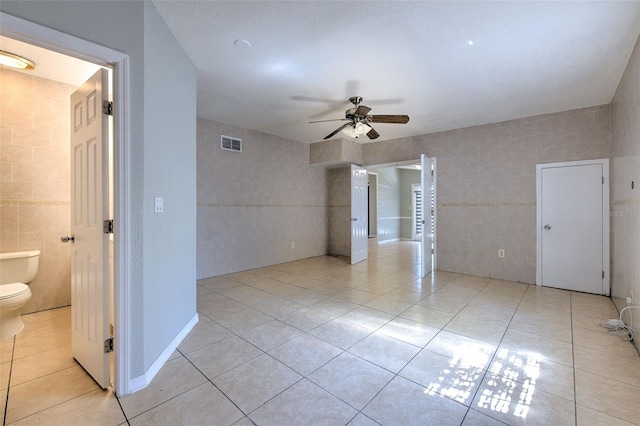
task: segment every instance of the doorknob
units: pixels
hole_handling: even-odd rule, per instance
[[[74,243],[74,237],[72,234],[71,236],[67,236],[61,237],[61,242],[65,243],[70,242],[70,243]]]
[[[550,230],[551,228],[552,227],[548,224],[547,223],[544,227],[545,230]]]

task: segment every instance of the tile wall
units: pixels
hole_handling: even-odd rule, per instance
[[[632,297],[634,305],[640,305],[640,38],[636,45],[625,72],[612,102],[612,174],[611,209],[612,243],[611,247],[612,271],[612,296],[619,310],[626,306],[626,297]],[[633,314],[633,328],[640,331],[640,313],[636,310]]]
[[[363,162],[366,166],[417,159],[424,153],[431,157],[437,157],[438,237],[438,269],[455,272],[535,284],[536,265],[536,164],[602,158],[610,158],[610,106],[604,105],[485,125],[363,145]],[[506,250],[506,258],[500,259],[497,255],[498,248]]]
[[[261,132],[204,119],[197,119],[197,279],[205,278],[320,255],[327,254],[328,225],[327,192],[328,185],[326,168],[309,166],[309,146]],[[243,139],[242,153],[223,151],[220,147],[221,134]],[[295,248],[290,247],[295,241]]]
[[[348,166],[329,169],[329,190],[328,194],[329,208],[329,253],[334,255],[351,256],[351,168]]]
[[[75,87],[22,73],[0,68],[0,252],[6,252],[39,249],[41,253],[38,275],[30,285],[33,296],[22,312],[27,313],[63,306],[70,304],[70,258],[68,246],[60,242],[60,236],[68,234],[70,225],[69,106],[69,98]]]

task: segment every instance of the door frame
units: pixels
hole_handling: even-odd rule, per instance
[[[433,217],[434,223],[433,246],[432,265],[432,269],[434,272],[437,268],[437,157],[429,157],[433,165],[433,176],[432,176],[434,192],[434,213]],[[421,158],[413,160],[407,160],[388,163],[367,165],[362,167],[368,171],[374,169],[389,168],[393,167],[410,165],[421,164]],[[425,170],[421,170],[421,174],[425,174]],[[423,263],[421,258],[420,264]]]
[[[602,203],[603,208],[602,217],[602,231],[603,235],[602,262],[604,273],[603,294],[608,296],[610,293],[610,219],[609,215],[610,209],[609,198],[610,186],[609,158],[589,160],[553,163],[536,164],[536,226],[537,232],[536,286],[542,286],[542,232],[543,228],[542,219],[542,170],[546,168],[553,168],[592,165],[601,165],[603,172],[603,180]]]
[[[378,173],[370,172],[367,169],[367,173],[369,180],[369,191],[375,192],[375,203],[371,203],[371,201],[369,198],[368,209],[369,226],[368,235],[369,238],[377,238],[378,228],[378,211],[377,207],[378,201]],[[375,182],[375,186],[373,189],[370,182],[372,177]],[[375,222],[373,229],[376,231],[373,235],[371,231],[372,229],[371,224]],[[374,207],[372,210],[372,205]]]
[[[130,57],[123,53],[2,12],[0,12],[0,34],[20,41],[113,69],[113,86],[114,122],[113,127],[114,213],[114,328],[114,379],[113,388],[117,395],[125,395],[132,392],[129,356],[130,346],[130,332],[128,328],[130,323],[130,252],[128,243],[130,234],[130,192],[129,188],[130,176],[129,154],[130,144],[129,119],[130,113]]]

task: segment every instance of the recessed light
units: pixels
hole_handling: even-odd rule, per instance
[[[31,70],[35,69],[35,64],[31,61],[25,58],[15,54],[8,52],[0,50],[0,64],[13,68],[17,69],[26,70]]]
[[[469,46],[473,46],[474,45],[474,41],[472,40],[468,40],[467,43]]]
[[[238,39],[234,41],[234,45],[238,48],[245,49],[247,49],[251,47],[251,43],[249,41],[242,39]]]

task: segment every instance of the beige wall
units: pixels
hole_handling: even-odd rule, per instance
[[[611,194],[612,256],[612,297],[619,310],[626,306],[626,297],[633,297],[633,305],[639,305],[640,299],[640,39],[638,40],[612,103],[612,190]],[[640,331],[640,313],[636,310],[633,314],[634,321],[632,327]],[[632,180],[635,188],[631,189]]]
[[[264,133],[198,118],[197,137],[197,216],[197,277],[203,278],[326,254],[328,229],[327,194],[327,171],[322,167],[309,166],[309,146]],[[220,147],[220,136],[224,135],[243,139],[243,153],[223,151]],[[292,241],[297,245],[291,249]]]
[[[363,165],[372,165],[417,159],[424,153],[431,157],[437,157],[438,237],[438,269],[535,284],[536,268],[536,164],[602,158],[610,158],[610,110],[608,105],[525,118],[505,122],[363,145]],[[507,255],[503,260],[497,257],[497,249],[504,249]]]
[[[70,304],[70,256],[68,246],[60,242],[60,236],[68,234],[70,225],[69,116],[69,98],[75,87],[68,85],[0,68],[1,115],[0,120],[0,251],[4,252],[37,249],[41,251],[38,275],[30,285],[33,296],[21,312],[28,313],[63,306]]]
[[[329,170],[329,253],[334,255],[351,256],[351,166],[335,168]]]

